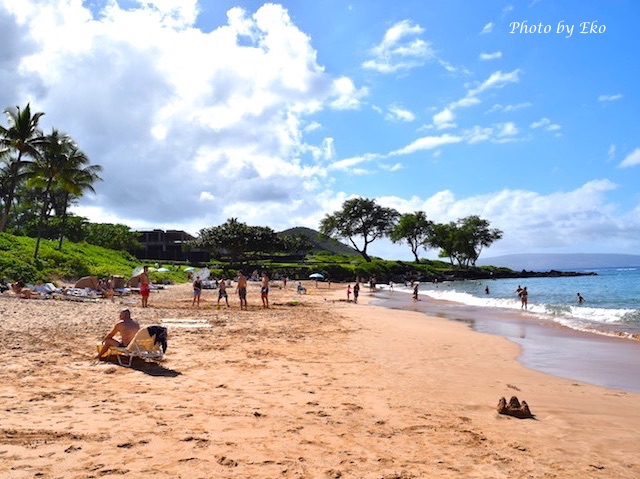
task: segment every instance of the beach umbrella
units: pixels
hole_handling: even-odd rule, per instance
[[[131,277],[136,277],[140,275],[143,271],[144,266],[139,266],[134,269],[131,275]]]
[[[157,269],[157,272],[167,272],[171,271],[169,269],[164,267],[161,267]]]
[[[314,273],[309,276],[310,279],[324,279],[324,276],[320,273]]]
[[[208,279],[210,275],[210,270],[206,267],[192,273],[192,277],[194,278],[199,277],[199,279],[204,281]]]
[[[189,266],[191,267],[186,267],[184,270],[184,272],[192,272],[196,270],[196,269],[197,268]]]

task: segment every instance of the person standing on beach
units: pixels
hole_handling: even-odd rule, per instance
[[[237,282],[238,294],[240,302],[240,310],[247,310],[247,301],[246,297],[247,293],[247,280],[242,271],[238,271],[238,277]]]
[[[224,279],[223,277],[219,284],[218,300],[217,304],[219,308],[221,298],[224,298],[227,306],[227,308],[229,308],[228,295],[226,289],[226,284]]]
[[[268,295],[269,291],[269,278],[266,272],[262,272],[261,289],[261,297],[263,305],[263,308],[268,309],[269,307]]]
[[[148,266],[145,265],[143,268],[143,272],[139,275],[139,284],[141,299],[142,307],[144,308],[148,307],[148,300],[150,293],[150,281],[148,273]]]
[[[119,321],[107,335],[102,342],[102,346],[99,352],[95,358],[97,360],[101,359],[104,354],[112,347],[127,347],[133,339],[140,328],[140,325],[135,321],[131,319],[130,309],[124,309],[120,311]],[[120,339],[114,339],[117,335]]]
[[[351,301],[350,300],[351,292],[351,285],[348,285],[347,288],[346,293],[347,291],[347,302]]]
[[[519,293],[521,301],[521,308],[528,309],[528,291],[526,285]]]
[[[356,303],[357,305],[359,293],[360,287],[358,282],[356,282],[353,289],[354,303]]]
[[[414,301],[418,301],[419,300],[418,295],[419,282],[415,282],[413,290],[413,299]]]
[[[197,277],[193,283],[193,296],[192,307],[197,304],[198,308],[199,307],[202,288],[202,281],[201,281],[199,276],[195,276]]]

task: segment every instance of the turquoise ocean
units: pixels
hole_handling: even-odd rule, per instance
[[[637,373],[640,363],[640,267],[635,267],[577,270],[596,274],[580,276],[458,281],[419,284],[419,302],[411,299],[412,288],[408,285],[381,285],[374,295],[373,303],[384,307],[422,312],[429,316],[435,316],[467,323],[476,331],[502,336],[521,346],[520,362],[527,367],[558,376],[631,392],[640,392],[640,377]],[[524,311],[515,291],[519,286],[528,288],[528,309]],[[581,305],[577,300],[577,292],[586,300]]]
[[[528,314],[545,321],[554,322],[573,329],[597,333],[624,336],[636,335],[640,340],[640,266],[627,268],[604,268],[584,270],[577,272],[592,272],[596,275],[551,278],[501,279],[485,281],[459,281],[436,284],[422,283],[419,287],[420,294],[437,299],[485,308],[495,308],[507,310],[521,310],[521,303],[516,294],[517,286],[528,287]],[[580,305],[577,300],[577,292],[586,300]],[[489,287],[489,295],[485,291],[485,287]]]

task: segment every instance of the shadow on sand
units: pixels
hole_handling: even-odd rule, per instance
[[[179,376],[183,373],[165,367],[161,364],[157,362],[149,361],[139,358],[134,358],[133,357],[131,367],[127,368],[139,371],[150,376],[175,377]],[[101,360],[115,365],[119,365],[114,356],[105,358]],[[120,366],[124,368],[125,366]]]

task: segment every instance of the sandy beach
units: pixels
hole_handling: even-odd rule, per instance
[[[272,284],[269,310],[261,308],[258,283],[249,283],[249,311],[240,311],[235,289],[229,289],[231,308],[216,309],[217,291],[204,290],[200,309],[191,307],[191,285],[174,285],[151,295],[149,308],[142,309],[136,296],[110,301],[21,300],[9,293],[0,294],[0,404],[0,477],[10,479],[35,478],[356,478],[399,479],[432,477],[473,478],[640,478],[640,395],[567,380],[529,370],[516,361],[519,346],[501,337],[473,331],[464,324],[409,311],[392,310],[367,304],[369,296],[364,290],[359,304],[346,303],[345,286],[309,283],[307,296]],[[92,360],[96,343],[109,331],[124,306],[141,325],[168,324],[170,346],[161,364],[136,362],[132,369]],[[528,403],[536,419],[518,419],[496,413],[499,398],[515,396]]]

